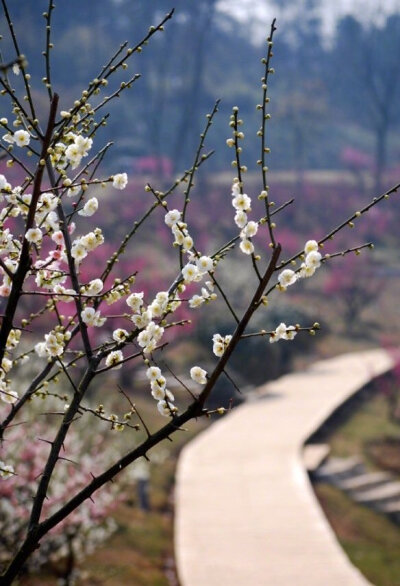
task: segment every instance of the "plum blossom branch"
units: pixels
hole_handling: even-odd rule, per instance
[[[51,80],[51,66],[50,53],[53,47],[51,40],[51,20],[53,11],[55,7],[53,0],[49,0],[48,9],[43,15],[46,21],[46,32],[45,49],[44,53],[45,61],[46,75],[45,82],[49,97],[51,102],[53,95]]]
[[[28,239],[24,238],[20,255],[19,263],[13,279],[12,286],[6,309],[6,314],[3,318],[0,330],[0,364],[3,359],[6,346],[7,339],[13,326],[13,321],[25,278],[30,266],[29,249],[29,244]],[[32,228],[34,221],[36,210],[41,189],[41,184],[44,170],[45,162],[48,156],[47,151],[51,142],[58,102],[58,95],[55,94],[51,104],[47,128],[42,147],[41,160],[44,164],[39,164],[36,171],[33,189],[32,198],[27,217],[25,234]],[[4,6],[4,0],[2,1]]]

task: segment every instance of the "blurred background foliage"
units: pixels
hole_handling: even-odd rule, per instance
[[[53,21],[53,79],[67,107],[121,41],[127,39],[133,44],[141,38],[144,32],[174,6],[176,14],[166,27],[165,34],[156,37],[129,68],[143,74],[136,87],[115,105],[103,139],[113,138],[117,144],[112,156],[131,166],[138,157],[169,157],[176,172],[189,164],[204,115],[218,97],[222,100],[213,140],[216,153],[209,165],[210,170],[224,169],[229,161],[229,154],[223,146],[226,133],[226,118],[233,104],[238,105],[248,127],[248,136],[257,129],[255,106],[258,98],[257,87],[261,74],[262,41],[249,25],[233,17],[234,10],[222,10],[218,0],[136,0],[104,0],[97,2],[70,1],[58,2]],[[350,148],[361,158],[369,156],[375,175],[375,185],[381,189],[383,171],[398,160],[400,141],[396,136],[399,124],[400,70],[397,59],[400,52],[400,14],[392,13],[384,20],[365,22],[362,14],[345,15],[338,20],[332,33],[327,37],[318,3],[313,0],[294,0],[283,2],[269,2],[271,13],[279,14],[274,63],[277,75],[273,82],[271,113],[276,122],[270,125],[271,165],[272,169],[338,169],[361,163],[345,151]],[[38,48],[44,41],[42,12],[47,9],[47,0],[11,2],[11,11],[33,74],[39,80],[44,76],[44,69]],[[256,140],[246,140],[246,156],[251,167],[258,158]]]

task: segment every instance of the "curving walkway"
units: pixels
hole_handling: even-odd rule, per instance
[[[333,410],[368,382],[391,368],[392,359],[381,349],[350,354],[316,363],[306,371],[287,375],[258,389],[259,399],[244,404],[203,432],[184,448],[178,464],[176,492],[175,544],[177,566],[182,586],[368,586],[368,582],[348,560],[337,541],[315,498],[302,462],[301,452],[304,442],[323,423]]]

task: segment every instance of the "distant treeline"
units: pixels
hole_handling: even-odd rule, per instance
[[[256,45],[243,25],[227,15],[217,11],[217,0],[136,1],[128,0],[70,0],[57,2],[52,23],[52,35],[54,39],[52,80],[62,97],[62,107],[67,108],[78,90],[84,89],[88,81],[97,76],[101,67],[125,39],[133,47],[150,27],[175,5],[175,14],[165,27],[165,32],[157,36],[144,51],[130,62],[125,79],[138,72],[143,75],[132,90],[113,107],[112,121],[104,130],[104,140],[118,140],[112,156],[128,166],[142,157],[170,159],[175,170],[189,165],[206,115],[218,97],[222,99],[210,145],[216,152],[209,164],[210,169],[228,168],[232,153],[225,147],[230,109],[237,104],[245,122],[244,161],[251,169],[259,157],[259,147],[256,135],[259,124],[256,106],[260,99],[261,58],[265,48]],[[311,12],[282,31],[278,21],[273,64],[276,74],[271,81],[271,122],[268,127],[272,152],[269,164],[275,169],[340,168],[351,168],[357,172],[367,167],[375,173],[377,189],[381,187],[385,168],[393,164],[400,152],[400,139],[396,137],[400,116],[400,15],[391,15],[383,27],[372,25],[366,29],[353,17],[348,16],[339,21],[333,42],[328,47],[321,37],[320,24]],[[48,0],[21,0],[10,4],[15,26],[23,40],[22,51],[27,55],[32,78],[42,79],[45,73],[42,51],[44,47],[44,20],[42,14],[47,8]],[[11,55],[11,44],[4,38],[2,55],[5,60]]]

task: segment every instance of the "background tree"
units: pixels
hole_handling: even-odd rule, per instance
[[[381,192],[383,185],[383,175],[388,162],[388,143],[391,133],[395,132],[400,120],[398,105],[400,97],[400,70],[398,66],[398,56],[400,52],[400,15],[393,14],[387,20],[384,26],[372,25],[365,27],[352,16],[348,16],[340,21],[331,54],[331,65],[329,83],[331,94],[337,101],[339,108],[347,113],[351,121],[372,130],[374,138],[375,178],[374,191]]]

